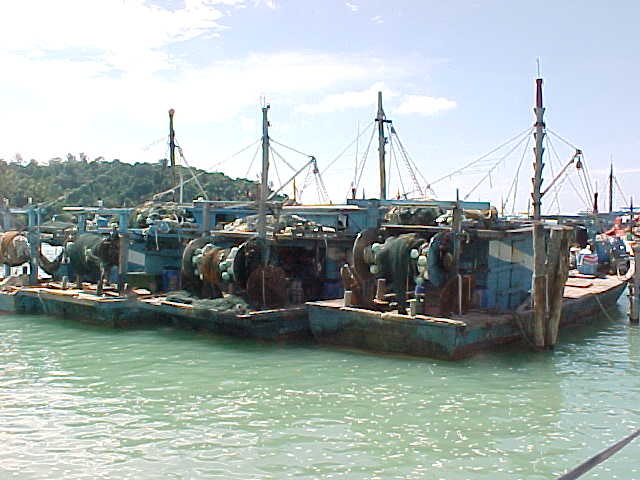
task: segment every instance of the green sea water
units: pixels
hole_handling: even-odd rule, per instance
[[[555,352],[538,353],[512,348],[458,362],[382,356],[317,346],[272,344],[170,329],[112,330],[45,316],[0,315],[0,478],[37,479],[288,479],[551,479],[640,427],[640,328],[627,324],[624,298],[610,319],[563,336]],[[640,479],[640,441],[632,444],[584,477],[590,479]]]

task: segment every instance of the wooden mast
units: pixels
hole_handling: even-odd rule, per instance
[[[534,110],[536,121],[534,125],[534,136],[535,142],[534,153],[535,157],[532,198],[533,210],[533,271],[532,286],[534,317],[533,333],[535,345],[541,349],[545,344],[545,328],[547,308],[546,299],[546,252],[544,227],[541,220],[541,198],[542,172],[544,167],[543,158],[544,147],[543,142],[545,133],[544,112],[542,93],[542,78],[537,78],[536,83],[536,102]]]
[[[175,112],[173,108],[168,111],[169,117],[169,137],[170,159],[170,163],[172,174],[172,185],[174,188],[172,191],[172,198],[175,203],[176,197],[176,193],[175,188],[176,184],[175,157],[175,133],[173,123],[173,117]]]
[[[613,213],[613,165],[611,161],[609,179],[609,213]]]
[[[267,104],[266,106],[262,107],[262,113],[263,121],[262,128],[263,132],[262,139],[262,159],[261,182],[258,209],[258,223],[257,228],[259,237],[264,239],[266,236],[266,204],[268,193],[268,180],[269,158],[269,149],[270,145],[268,129],[269,125],[268,118],[268,111],[271,106]]]
[[[386,200],[387,197],[386,192],[386,171],[385,148],[386,141],[384,133],[385,114],[382,105],[382,92],[378,91],[378,108],[377,115],[375,120],[378,124],[379,156],[380,191],[380,200]]]

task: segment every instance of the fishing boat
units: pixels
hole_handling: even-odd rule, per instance
[[[541,79],[536,79],[535,157],[532,195],[534,212],[531,219],[504,221],[484,212],[469,211],[459,200],[450,203],[449,222],[429,221],[419,225],[388,224],[360,233],[354,245],[351,263],[343,268],[344,298],[308,303],[310,327],[317,342],[369,351],[457,359],[510,342],[523,341],[541,349],[553,347],[557,341],[559,328],[586,321],[614,306],[624,290],[629,276],[610,275],[606,273],[569,271],[569,250],[573,229],[555,222],[544,222],[541,217],[541,191],[545,127]],[[385,190],[381,182],[381,198]]]

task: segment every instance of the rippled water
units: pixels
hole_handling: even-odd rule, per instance
[[[455,363],[431,360],[377,356],[310,345],[296,346],[262,343],[167,329],[122,331],[91,327],[51,317],[0,315],[0,478],[38,479],[45,478],[207,478],[266,479],[275,478],[422,479],[550,479],[640,427],[639,399],[640,330],[627,324],[623,303],[612,319],[563,337],[555,353],[522,353],[513,348]],[[640,441],[628,447],[583,478],[639,478]]]

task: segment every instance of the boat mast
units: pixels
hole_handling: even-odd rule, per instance
[[[168,111],[169,117],[169,138],[170,158],[170,162],[172,174],[172,185],[174,188],[172,192],[172,196],[174,203],[176,199],[175,185],[176,185],[175,156],[175,135],[173,123],[173,116],[175,112],[173,108]]]
[[[269,157],[269,146],[270,146],[268,129],[269,125],[268,118],[268,111],[271,106],[267,104],[265,107],[262,107],[263,126],[262,145],[262,159],[261,182],[258,210],[258,223],[257,228],[259,238],[266,238],[266,204],[268,193],[268,179]]]
[[[613,213],[613,165],[611,160],[610,172],[609,177],[609,213]]]
[[[545,343],[544,328],[547,310],[546,299],[546,268],[545,263],[546,255],[544,227],[541,220],[541,199],[542,171],[544,167],[543,156],[544,149],[543,142],[545,134],[544,111],[542,93],[542,78],[536,78],[536,102],[534,110],[536,121],[534,125],[534,136],[535,142],[534,153],[535,157],[532,199],[533,207],[533,280],[532,284],[534,315],[534,342],[537,347],[544,347]]]
[[[386,171],[385,148],[386,141],[384,133],[385,114],[382,105],[382,92],[378,91],[378,109],[375,121],[378,122],[379,156],[380,191],[380,200],[386,200]]]

